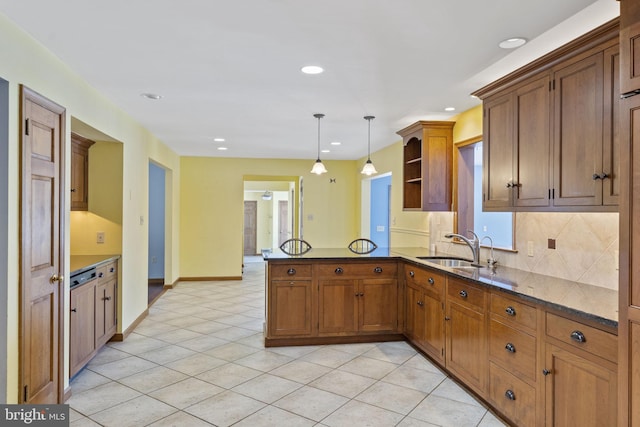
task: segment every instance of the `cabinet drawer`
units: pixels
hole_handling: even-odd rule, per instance
[[[481,288],[450,277],[447,284],[447,298],[460,304],[468,306],[474,307],[482,312],[484,312],[486,304],[485,297],[486,291]]]
[[[490,365],[490,399],[498,409],[510,419],[515,425],[522,426],[532,426],[536,425],[535,419],[536,411],[536,396],[535,389],[507,371],[492,363]]]
[[[97,278],[101,281],[106,281],[118,276],[117,275],[117,262],[112,262],[103,265],[97,268]]]
[[[446,281],[446,277],[444,274],[430,270],[422,269],[407,265],[405,268],[405,278],[408,283],[414,283],[419,285],[429,292],[438,295],[438,296],[443,295]]]
[[[535,331],[537,328],[537,310],[536,308],[500,294],[495,293],[491,293],[490,300],[490,314],[500,316],[502,322],[510,326],[518,328],[526,328]]]
[[[492,360],[504,367],[514,370],[525,376],[532,381],[535,381],[536,363],[536,338],[526,333],[517,330],[492,318],[490,322],[489,343],[489,353]]]
[[[302,277],[307,278],[311,277],[312,268],[310,264],[296,264],[284,263],[282,264],[273,264],[269,266],[270,276],[271,279],[282,278],[297,278]]]
[[[546,313],[546,335],[557,339],[576,348],[581,349],[608,360],[617,364],[617,354],[618,343],[617,336],[566,318],[549,313]]]
[[[397,273],[397,263],[382,262],[376,263],[372,262],[362,263],[345,262],[343,263],[339,263],[321,264],[317,265],[317,273],[319,277],[329,278],[352,277],[358,278],[365,277],[396,277]]]

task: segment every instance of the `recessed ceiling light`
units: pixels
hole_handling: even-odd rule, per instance
[[[214,142],[223,142],[226,140],[223,138],[214,138],[214,140],[213,138]]]
[[[323,72],[324,70],[322,67],[313,65],[308,65],[310,66],[305,66],[301,68],[301,71],[306,74],[319,74]]]
[[[320,151],[323,153],[328,153],[331,151],[327,149],[324,149]]]
[[[227,147],[218,147],[217,149],[221,151],[223,151],[227,150]]]
[[[455,111],[455,107],[447,107],[443,110],[448,111]]]
[[[332,141],[334,142],[329,143],[334,146],[338,146],[341,145],[341,142],[337,141]]]
[[[153,100],[157,100],[162,99],[162,95],[151,93],[142,93],[141,96],[148,99]]]
[[[518,37],[513,37],[515,38],[510,38],[502,41],[499,43],[499,47],[505,49],[511,49],[519,47],[525,44],[528,41],[524,38]]]

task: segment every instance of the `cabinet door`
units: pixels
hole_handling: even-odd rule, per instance
[[[622,58],[622,71],[621,76],[622,80],[621,89],[621,93],[628,93],[640,89],[640,21],[638,21],[638,15],[640,15],[640,8],[637,2],[630,0],[621,1],[621,16],[620,49],[625,53]]]
[[[405,333],[409,338],[415,344],[421,347],[421,340],[424,335],[425,318],[424,317],[424,300],[422,287],[412,282],[407,282],[405,293]]]
[[[594,179],[594,174],[600,174],[602,169],[603,125],[603,53],[601,52],[557,70],[554,74],[554,168],[553,205],[558,206],[596,206],[602,204],[602,179]]]
[[[94,313],[95,293],[95,285],[92,283],[88,283],[71,290],[70,295],[70,338],[69,349],[70,365],[70,376],[74,375],[86,364],[93,354],[95,347]]]
[[[318,311],[319,321],[319,334],[346,334],[355,332],[357,328],[358,317],[357,312],[358,301],[357,288],[355,280],[347,279],[340,279],[336,280],[320,280],[319,283]]]
[[[525,83],[515,90],[515,117],[516,123],[514,145],[515,157],[514,178],[512,190],[514,194],[514,204],[519,207],[542,206],[550,206],[550,169],[551,147],[550,122],[551,118],[549,89],[550,85],[550,78],[548,74],[536,78],[532,81]]]
[[[117,282],[114,278],[99,283],[96,287],[95,292],[95,347],[99,348],[107,342],[116,333],[116,302]]]
[[[571,425],[584,427],[593,426],[615,426],[617,417],[617,373],[606,368],[607,364],[604,360],[600,363],[595,363],[569,351],[547,343],[546,352],[546,368],[551,373],[545,377],[546,385],[546,408],[547,426],[567,426]]]
[[[270,322],[270,335],[279,337],[286,336],[310,336],[313,332],[311,311],[312,301],[312,288],[311,281],[271,281],[271,295],[269,299],[270,306],[269,311],[271,317]]]
[[[484,393],[486,389],[488,364],[488,359],[486,342],[487,338],[485,314],[448,300],[446,305],[447,314],[446,367],[467,384],[479,392]]]
[[[88,149],[79,144],[72,143],[71,158],[71,210],[88,210]]]
[[[620,185],[620,108],[620,63],[619,46],[614,46],[604,51],[604,120],[603,124],[604,134],[602,158],[603,194],[603,204],[615,206],[619,204]]]
[[[483,122],[484,130],[483,155],[483,210],[508,210],[513,205],[512,194],[513,196],[512,185],[514,177],[513,170],[514,155],[513,108],[513,94],[510,92],[506,94],[488,99],[484,103],[484,117]]]
[[[398,292],[396,279],[361,279],[359,285],[359,290],[357,299],[358,303],[358,330],[363,332],[386,331],[396,331],[398,322],[397,305]]]
[[[424,317],[423,335],[420,341],[422,348],[435,359],[444,364],[445,340],[444,307],[440,297],[435,297],[427,292],[424,295],[423,303]]]

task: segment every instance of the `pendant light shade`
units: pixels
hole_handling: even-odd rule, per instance
[[[317,159],[312,168],[311,173],[315,174],[320,175],[327,172],[327,170],[324,165],[320,159],[320,121],[324,116],[324,114],[317,113],[313,116],[318,119],[318,132]]]
[[[370,158],[370,136],[371,120],[375,118],[374,116],[365,116],[364,119],[368,121],[368,158],[361,172],[361,173],[366,175],[369,176],[377,173],[377,171],[374,166]]]

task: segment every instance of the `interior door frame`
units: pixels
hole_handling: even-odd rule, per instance
[[[19,294],[20,298],[19,309],[19,375],[18,403],[24,403],[25,397],[23,392],[25,384],[24,374],[25,370],[24,331],[24,321],[25,311],[22,306],[25,304],[24,265],[23,227],[27,217],[24,198],[25,186],[30,181],[30,177],[25,177],[25,134],[26,100],[28,99],[60,115],[60,137],[58,157],[59,162],[58,197],[58,228],[59,237],[58,246],[58,262],[60,274],[64,277],[68,276],[65,270],[65,227],[66,213],[65,200],[66,188],[65,184],[66,170],[65,156],[66,152],[66,109],[25,86],[20,84],[20,154],[21,158],[20,167],[20,228],[19,251],[20,263]],[[66,360],[64,356],[65,344],[64,336],[65,324],[65,285],[61,280],[58,285],[60,288],[58,294],[58,364],[57,368],[58,374],[57,403],[63,403],[65,399],[65,370]]]
[[[8,279],[8,256],[9,250],[8,227],[9,198],[8,194],[9,170],[9,141],[8,143],[9,135],[8,131],[9,125],[9,83],[0,77],[0,129],[4,129],[0,134],[0,172],[0,200],[5,201],[4,205],[0,210],[0,242],[4,242],[0,245],[0,276],[3,281]],[[7,366],[7,316],[0,316],[0,366]],[[6,369],[0,369],[0,402],[7,402],[7,374]],[[7,308],[8,296],[7,285],[0,287],[0,305]]]

